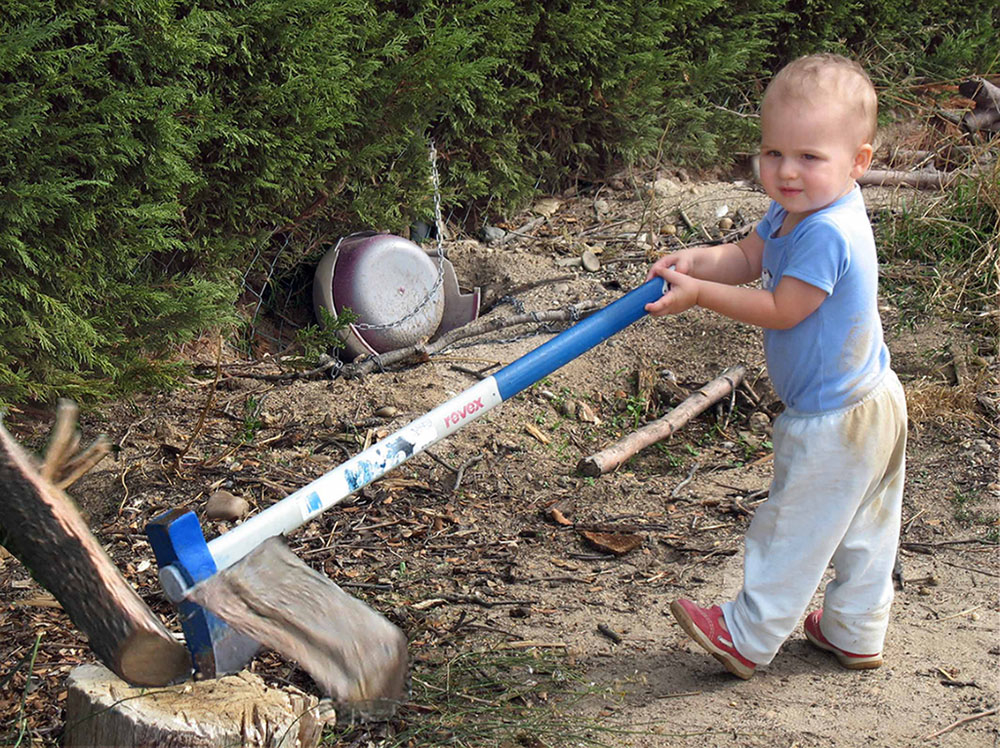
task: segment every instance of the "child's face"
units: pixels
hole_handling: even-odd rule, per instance
[[[855,179],[863,174],[871,163],[872,146],[864,141],[859,122],[852,122],[844,106],[836,103],[815,104],[798,100],[788,102],[778,94],[765,101],[762,111],[760,173],[762,185],[769,196],[787,210],[794,222],[829,205],[852,190]]]

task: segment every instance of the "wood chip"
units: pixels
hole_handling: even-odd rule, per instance
[[[529,423],[525,425],[524,430],[536,439],[543,444],[549,444],[551,440],[533,424]]]
[[[626,554],[642,545],[643,541],[642,536],[636,534],[610,533],[580,530],[580,534],[591,544],[598,549],[619,556]]]

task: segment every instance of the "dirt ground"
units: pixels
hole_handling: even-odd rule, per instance
[[[621,746],[996,746],[1000,741],[996,711],[1000,681],[1000,559],[997,552],[998,459],[996,342],[979,318],[922,311],[906,306],[901,280],[928,269],[888,266],[881,304],[888,345],[911,404],[908,462],[897,594],[882,669],[847,672],[795,632],[774,661],[746,682],[735,679],[687,638],[669,615],[669,602],[682,595],[705,605],[733,597],[741,584],[742,537],[771,477],[769,424],[780,409],[766,376],[759,331],[698,309],[668,319],[640,321],[421,455],[295,533],[291,546],[312,564],[386,614],[407,632],[415,660],[490,641],[536,643],[563,651],[602,691],[574,708],[632,733],[598,738]],[[317,377],[276,382],[260,378],[279,369],[266,361],[247,364],[228,351],[215,384],[216,348],[211,342],[184,351],[204,366],[185,391],[107,406],[80,418],[85,440],[106,433],[115,451],[70,490],[126,576],[173,629],[177,621],[161,598],[143,525],[166,508],[185,506],[202,513],[208,494],[225,488],[260,510],[474,383],[475,373],[515,360],[551,335],[530,324],[465,341],[429,361],[352,379]],[[767,204],[764,195],[745,180],[693,184],[677,173],[645,177],[634,190],[614,184],[538,205],[549,217],[503,245],[467,238],[446,243],[462,284],[483,289],[483,317],[512,315],[519,306],[500,299],[510,294],[528,311],[559,309],[584,302],[608,303],[643,281],[649,257],[694,235],[683,220],[714,233],[723,217],[748,228]],[[13,742],[25,717],[24,743],[54,744],[60,735],[66,675],[74,665],[93,660],[83,638],[13,558],[0,556],[0,740]],[[576,463],[680,403],[686,396],[736,363],[746,367],[746,386],[608,475],[585,479]],[[7,428],[27,446],[41,451],[52,414],[17,410],[4,418]],[[594,545],[582,534],[589,529],[638,544],[620,556]],[[866,187],[868,206],[892,206],[916,193]],[[291,665],[270,660],[260,670],[279,681],[310,685]],[[602,265],[592,273],[569,263],[589,248]],[[24,661],[41,635],[29,684]]]

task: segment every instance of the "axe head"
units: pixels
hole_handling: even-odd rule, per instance
[[[259,643],[229,626],[209,610],[186,599],[186,591],[218,572],[195,513],[189,511],[171,510],[159,516],[147,525],[146,531],[160,570],[161,583],[167,596],[176,605],[195,673],[201,678],[214,678],[241,671],[252,659],[260,648]]]
[[[390,716],[406,696],[407,640],[403,632],[375,610],[345,592],[324,575],[310,568],[291,552],[281,537],[271,537],[227,569],[217,569],[194,513],[167,512],[146,528],[156,555],[165,592],[178,606],[195,669],[204,677],[213,677],[242,670],[262,644],[297,662],[327,694],[357,717],[379,719]]]

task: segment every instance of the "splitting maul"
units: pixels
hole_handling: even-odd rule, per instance
[[[331,609],[305,601],[287,600],[281,622],[269,629],[245,625],[244,617],[226,613],[232,623],[254,636],[242,633],[214,613],[192,599],[212,599],[212,595],[193,595],[195,586],[212,585],[223,575],[240,578],[235,596],[255,597],[254,586],[261,577],[261,560],[252,568],[252,557],[275,536],[288,534],[381,476],[484,414],[645,315],[645,305],[659,299],[669,287],[661,278],[654,278],[415,420],[304,487],[207,543],[194,512],[174,510],[157,517],[147,528],[165,594],[178,608],[194,668],[200,677],[214,677],[239,671],[248,664],[258,649],[258,641],[295,658],[322,685],[341,692],[329,694],[340,701],[390,699],[400,696],[405,676],[405,636],[370,608],[371,621],[353,620],[350,627],[342,627],[337,616],[317,612]],[[324,648],[340,650],[310,659],[314,635],[328,629]],[[275,644],[288,621],[296,621],[296,631],[283,638],[296,641]],[[272,614],[258,601],[248,601],[258,619]],[[367,669],[351,670],[351,665],[369,659],[376,663]],[[392,670],[390,677],[375,678],[371,670]],[[393,656],[403,647],[402,668]],[[322,672],[338,666],[347,669],[346,673]],[[303,565],[301,572],[316,574]],[[348,597],[329,581],[340,596]]]

